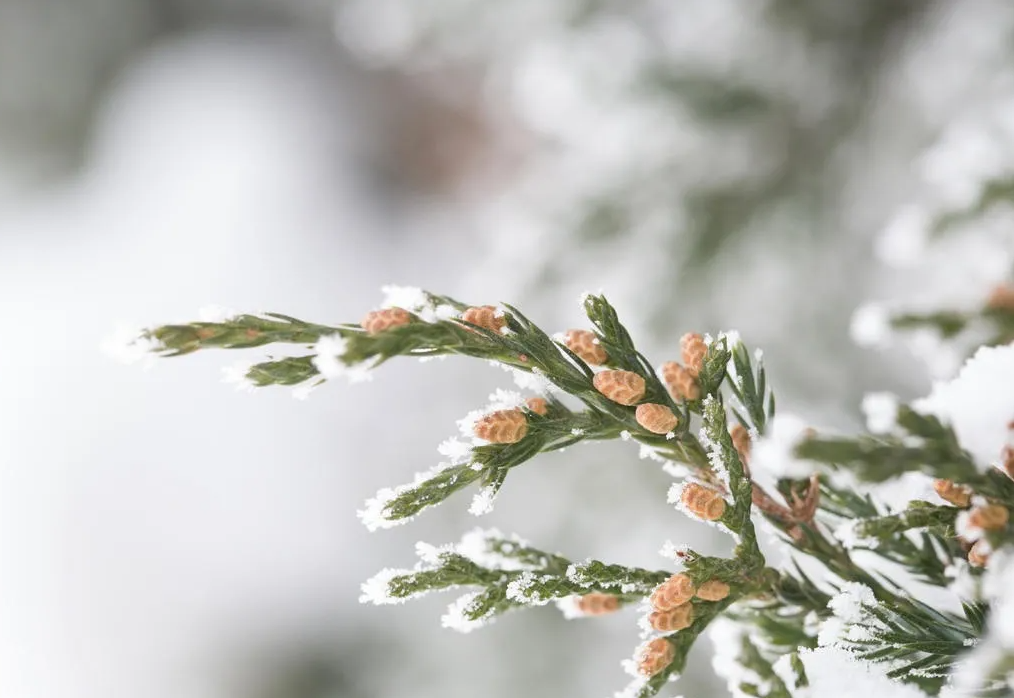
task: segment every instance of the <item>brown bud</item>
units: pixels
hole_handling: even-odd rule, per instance
[[[730,431],[730,435],[736,450],[742,463],[748,464],[751,447],[751,438],[747,429],[741,424],[736,424]]]
[[[525,406],[532,412],[544,416],[548,413],[548,403],[546,399],[539,397],[533,397],[526,400]]]
[[[688,601],[693,597],[695,590],[693,583],[689,576],[678,572],[672,576],[655,589],[650,598],[650,602],[655,610],[663,612],[670,611]]]
[[[968,549],[967,558],[970,565],[976,567],[984,567],[987,563],[992,552],[991,547],[986,540],[979,540]]]
[[[475,422],[473,431],[477,437],[495,443],[514,443],[521,440],[527,432],[528,426],[524,413],[517,409],[495,411],[485,415]]]
[[[674,398],[682,400],[695,400],[700,398],[700,387],[695,374],[685,368],[677,362],[668,362],[662,365],[662,378]]]
[[[616,611],[619,607],[619,601],[617,597],[609,594],[597,593],[589,593],[578,598],[576,603],[579,610],[586,615],[596,616],[608,614]]]
[[[567,347],[589,365],[602,365],[607,361],[608,355],[598,342],[598,339],[594,333],[586,330],[572,329],[565,334],[565,343]]]
[[[707,601],[719,601],[727,597],[730,592],[730,588],[728,584],[718,579],[711,579],[700,586],[696,592],[696,596],[701,599]]]
[[[685,485],[680,499],[689,512],[702,519],[712,521],[720,519],[726,509],[726,504],[720,493],[696,483],[690,482]]]
[[[1001,452],[1001,466],[1005,473],[1012,479],[1014,479],[1014,447],[1005,444]],[[1011,429],[1011,425],[1009,424],[1007,429]]]
[[[372,311],[366,315],[360,324],[370,335],[375,335],[393,327],[404,325],[411,321],[412,315],[407,311],[401,308],[390,308]]]
[[[655,630],[663,632],[672,632],[684,629],[691,625],[693,618],[693,607],[692,603],[686,602],[668,611],[653,611],[648,618],[649,625]]]
[[[971,498],[972,490],[966,486],[957,484],[950,480],[942,479],[936,479],[933,483],[933,487],[936,493],[944,500],[953,505],[963,508],[969,506]]]
[[[675,649],[671,643],[664,638],[656,638],[643,645],[638,654],[638,670],[642,675],[650,677],[660,672],[670,665],[675,657]]]
[[[502,328],[506,325],[506,319],[501,315],[497,315],[497,310],[494,306],[484,305],[486,306],[472,307],[468,308],[462,313],[461,318],[464,321],[482,327],[495,333],[499,333]]]
[[[1009,512],[1007,508],[998,504],[988,504],[971,509],[968,519],[968,523],[974,527],[989,531],[996,531],[1005,528],[1009,519]]]
[[[635,413],[636,420],[643,428],[656,434],[666,434],[676,428],[679,420],[670,408],[664,405],[653,403],[644,403],[637,406]]]
[[[1001,284],[992,289],[986,303],[986,308],[994,310],[999,310],[1014,311],[1014,287],[1006,284]]]
[[[594,387],[607,398],[622,405],[636,405],[644,396],[646,387],[644,379],[634,372],[622,370],[607,370],[595,374],[593,381]]]
[[[695,375],[699,373],[703,366],[703,362],[707,351],[707,346],[702,335],[695,333],[687,333],[682,337],[680,342],[681,348],[681,356],[683,364]]]

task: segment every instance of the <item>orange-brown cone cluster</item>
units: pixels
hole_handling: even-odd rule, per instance
[[[412,315],[407,311],[401,308],[395,307],[369,312],[360,323],[369,335],[375,335],[394,327],[404,325],[411,321]]]
[[[527,434],[528,426],[524,413],[520,409],[498,410],[487,414],[476,421],[473,430],[474,434],[478,437],[494,443],[514,443],[521,440]]]

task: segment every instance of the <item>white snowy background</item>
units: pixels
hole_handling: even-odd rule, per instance
[[[885,296],[938,293],[944,255],[921,257],[920,232],[888,223],[928,200],[949,202],[1014,161],[1011,73],[997,70],[1012,15],[1002,2],[970,1],[959,14],[940,3],[909,19],[904,40],[889,45],[867,87],[868,108],[829,157],[821,176],[835,184],[833,200],[801,192],[761,216],[675,292],[671,274],[680,252],[668,227],[647,225],[596,247],[571,234],[555,205],[576,205],[604,171],[636,165],[652,145],[624,152],[644,115],[604,112],[600,129],[585,121],[597,104],[578,88],[596,66],[625,35],[584,36],[582,65],[567,61],[569,41],[546,30],[556,20],[519,10],[502,23],[491,6],[462,55],[484,51],[497,81],[514,69],[524,87],[515,118],[470,117],[468,99],[502,106],[502,97],[467,71],[436,80],[368,71],[355,62],[387,45],[384,63],[407,59],[413,24],[396,0],[375,3],[380,19],[352,3],[336,33],[331,3],[85,1],[72,11],[54,1],[1,0],[0,28],[0,694],[17,698],[311,698],[388,695],[609,695],[625,682],[618,664],[637,644],[636,618],[629,612],[605,619],[565,621],[551,608],[513,615],[466,637],[438,626],[448,596],[388,609],[358,605],[359,584],[381,567],[411,565],[414,541],[451,542],[476,524],[493,525],[569,555],[664,568],[657,551],[664,539],[708,546],[714,539],[664,504],[669,478],[625,444],[579,448],[529,464],[510,477],[493,512],[480,522],[467,513],[468,496],[452,500],[406,527],[370,534],[354,516],[368,496],[438,462],[437,444],[455,431],[454,422],[505,383],[504,373],[462,360],[385,366],[372,384],[328,386],[299,402],[284,388],[241,394],[220,382],[220,368],[244,357],[221,351],[160,362],[148,371],[115,363],[98,348],[118,326],[189,320],[209,302],[241,310],[274,310],[327,323],[355,319],[379,302],[382,284],[412,284],[482,302],[516,301],[552,331],[580,323],[577,291],[602,289],[614,299],[654,361],[666,361],[682,331],[739,328],[749,342],[763,347],[780,403],[820,424],[855,428],[864,391],[889,387],[908,399],[928,392],[928,373],[904,352],[874,353],[852,347],[847,325],[855,305]],[[818,48],[805,45],[789,65],[765,53],[771,35],[740,32],[753,21],[727,3],[697,2],[679,18],[689,28],[664,39],[679,48],[699,29],[725,27],[704,59],[733,71],[759,54],[758,73],[809,76],[766,85],[817,119],[835,98],[805,87],[845,67],[803,59]],[[736,142],[686,121],[670,149],[683,157],[676,190],[710,177],[749,178],[771,155],[757,135]],[[703,641],[679,687],[686,695],[719,695]],[[967,282],[962,298],[981,297],[1010,267],[1005,257]],[[512,44],[506,28],[539,40]],[[933,142],[944,153],[918,160]],[[880,267],[875,255],[912,275]],[[466,109],[446,111],[464,93]],[[982,113],[993,130],[982,142]]]

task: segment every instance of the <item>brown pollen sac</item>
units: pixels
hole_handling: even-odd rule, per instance
[[[638,654],[638,670],[642,675],[650,677],[660,672],[670,665],[675,657],[675,649],[671,643],[664,638],[655,638],[642,647]]]
[[[744,465],[748,465],[751,448],[752,444],[750,435],[746,427],[741,424],[735,424],[730,431],[732,441],[741,461]]]
[[[636,373],[623,370],[607,370],[595,374],[593,381],[594,387],[607,398],[620,404],[630,406],[637,404],[645,396],[646,386],[644,379]]]
[[[656,611],[667,612],[687,602],[693,597],[695,590],[692,580],[686,574],[678,573],[672,576],[655,589],[650,598],[651,604]]]
[[[195,330],[195,333],[199,339],[203,341],[211,339],[217,335],[217,329],[214,327],[200,327]]]
[[[598,339],[594,333],[586,330],[572,329],[565,334],[565,345],[585,362],[590,365],[603,365],[608,359],[608,353],[598,344]]]
[[[957,484],[950,480],[942,479],[936,479],[933,483],[933,487],[935,491],[942,499],[955,506],[963,508],[969,506],[972,494],[972,490],[966,486]]]
[[[676,362],[666,362],[661,369],[662,377],[670,393],[675,399],[684,400],[696,400],[700,398],[700,387],[695,374]]]
[[[514,443],[519,441],[527,434],[528,426],[524,413],[517,409],[495,411],[485,415],[476,421],[473,429],[475,436],[493,443]]]
[[[696,376],[702,368],[704,359],[707,352],[707,345],[702,335],[695,333],[688,333],[682,336],[680,343],[682,363]]]
[[[681,496],[681,502],[689,512],[702,519],[709,521],[714,521],[720,519],[726,509],[726,503],[720,493],[696,483],[691,482],[685,485]]]
[[[718,579],[711,579],[704,583],[697,589],[696,596],[705,601],[719,601],[726,598],[730,592],[730,588],[728,584]]]
[[[372,311],[366,315],[360,324],[370,335],[375,335],[394,327],[404,325],[411,321],[412,315],[407,311],[401,308],[394,307],[390,308]]]
[[[462,313],[461,318],[464,321],[482,327],[495,333],[499,333],[502,328],[506,326],[506,319],[501,315],[498,316],[497,310],[494,306],[484,305],[486,306],[471,307],[467,309]]]
[[[672,632],[681,630],[691,626],[693,619],[693,603],[686,602],[668,611],[653,611],[648,618],[649,625],[655,630],[663,632]]]
[[[983,567],[987,564],[992,551],[991,547],[986,540],[979,540],[968,549],[967,558],[970,565],[974,567]]]
[[[545,416],[548,412],[548,403],[546,399],[539,397],[533,397],[526,400],[525,406],[532,412],[542,416]]]
[[[608,614],[616,611],[619,607],[619,600],[614,595],[599,593],[589,593],[578,598],[576,603],[577,607],[583,614],[591,616],[596,616]]]
[[[244,332],[245,336],[249,339],[253,340],[258,338],[262,335],[261,331],[254,328],[247,328]]]
[[[991,291],[986,302],[986,308],[993,310],[997,310],[1014,311],[1014,286],[1007,284],[1002,284],[994,287]]]
[[[636,421],[645,429],[656,434],[665,434],[674,430],[678,424],[679,420],[669,407],[661,404],[651,403],[644,403],[637,406],[635,413]]]
[[[989,531],[996,531],[1005,528],[1009,520],[1009,512],[1007,508],[998,504],[987,504],[971,510],[968,520],[969,524],[974,527]]]

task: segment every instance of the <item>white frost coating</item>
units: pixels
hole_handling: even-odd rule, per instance
[[[528,590],[535,584],[537,580],[535,575],[530,571],[526,571],[510,582],[508,584],[506,590],[506,598],[521,603],[530,603],[537,602],[539,599],[533,599],[526,595]]]
[[[1014,359],[1014,344],[998,347],[981,347],[965,364],[953,380],[935,383],[930,395],[913,403],[913,408],[922,413],[934,415],[952,426],[962,447],[971,453],[980,469],[985,471],[999,463],[1001,451],[1008,442],[1009,432],[1008,426],[1014,418]]]
[[[874,242],[874,252],[879,261],[890,267],[901,268],[913,266],[921,260],[926,249],[929,228],[931,223],[925,210],[912,204],[899,211]]]
[[[738,687],[744,683],[757,685],[763,683],[761,679],[756,673],[740,664],[739,659],[743,639],[746,634],[744,627],[734,621],[720,616],[709,625],[707,633],[714,647],[712,662],[713,669],[718,676],[726,681],[728,690],[734,698],[745,698],[745,694]]]
[[[885,666],[858,660],[849,651],[835,647],[822,647],[817,649],[802,649],[799,653],[809,684],[809,691],[804,694],[815,698],[854,698],[858,696],[869,696],[879,698],[925,698],[926,694],[913,686],[895,681],[887,677]]]
[[[242,360],[222,368],[222,382],[233,385],[238,390],[249,392],[254,392],[257,387],[248,377],[248,372],[255,363],[254,361],[246,360]]]
[[[390,582],[394,577],[412,574],[412,570],[385,568],[361,584],[361,594],[359,598],[359,603],[371,603],[375,605],[388,605],[404,603],[411,598],[416,598],[425,594],[427,592],[421,591],[406,597],[395,597],[390,594]]]
[[[774,481],[781,478],[804,478],[816,471],[816,465],[811,462],[798,459],[793,455],[794,448],[803,440],[809,426],[799,417],[786,413],[779,413],[769,422],[767,433],[753,443],[750,460],[751,477],[764,489],[773,489]]]
[[[833,530],[833,536],[837,540],[847,549],[861,548],[866,549],[872,549],[877,547],[879,541],[875,538],[862,536],[858,531],[858,527],[862,524],[862,520],[845,520]]]
[[[670,560],[680,560],[688,551],[690,547],[686,544],[676,544],[667,539],[659,551],[660,555]]]
[[[438,452],[446,458],[453,464],[462,464],[471,460],[472,454],[472,445],[453,437],[451,437],[442,442],[438,447]]]
[[[866,615],[865,609],[877,606],[877,601],[872,589],[865,585],[857,582],[847,582],[842,584],[840,592],[829,600],[828,607],[835,616],[847,622],[852,623],[861,621]]]
[[[474,495],[469,510],[472,515],[479,516],[492,512],[498,489],[492,485],[488,485],[480,490],[477,494]]]
[[[632,436],[630,431],[626,430],[621,430],[620,435],[621,440],[625,441],[629,441],[630,440]]]
[[[858,308],[853,314],[850,325],[850,336],[858,346],[872,348],[885,348],[890,345],[893,333],[890,323],[890,317],[886,308],[882,305],[875,303],[869,303]]]
[[[963,600],[976,600],[979,596],[979,579],[972,574],[971,567],[966,560],[956,559],[944,569],[944,576],[950,580],[947,587],[952,592],[959,598]],[[995,562],[995,555],[991,562]]]
[[[969,542],[974,542],[979,540],[984,534],[984,530],[980,527],[973,525],[970,520],[971,514],[969,510],[963,510],[957,516],[955,522],[955,531],[957,535]]]
[[[797,682],[798,678],[795,671],[792,666],[792,656],[789,654],[784,654],[775,661],[772,665],[772,669],[775,674],[791,692],[795,692]]]
[[[442,627],[449,628],[465,634],[489,624],[494,620],[492,616],[492,609],[485,615],[477,619],[469,619],[465,614],[474,607],[474,603],[481,593],[477,591],[463,595],[449,605],[447,611],[441,618]]]
[[[555,604],[562,614],[565,619],[569,620],[588,616],[580,609],[578,604],[579,596],[574,595],[562,598],[556,600]]]
[[[420,289],[415,287],[391,285],[385,285],[380,288],[385,297],[380,307],[385,308],[398,307],[413,312],[420,310],[430,305],[429,299],[425,293]]]
[[[514,382],[517,387],[523,390],[528,390],[541,395],[545,395],[558,390],[554,384],[537,368],[533,368],[530,372],[519,369],[503,364],[498,364],[497,365],[511,373]]]
[[[365,362],[351,365],[347,364],[339,358],[347,351],[347,341],[337,333],[322,338],[312,346],[312,350],[315,355],[312,360],[313,365],[325,379],[332,380],[343,377],[351,383],[358,383],[372,380],[373,376],[369,366]]]
[[[867,429],[872,433],[879,434],[891,433],[897,427],[898,399],[894,394],[887,392],[876,392],[866,394],[863,399],[861,408],[866,418]]]
[[[440,463],[429,470],[417,473],[414,478],[413,482],[400,485],[395,488],[381,488],[374,497],[367,500],[363,509],[357,511],[357,516],[371,532],[381,528],[390,528],[407,523],[413,516],[397,519],[392,519],[387,516],[387,510],[392,501],[405,492],[436,476],[436,475],[450,467],[450,463]]]
[[[138,328],[120,327],[112,334],[101,342],[100,349],[106,355],[124,364],[131,364],[140,363],[143,368],[148,369],[154,365],[155,354],[165,350],[165,346],[157,339],[142,336],[143,330]]]

